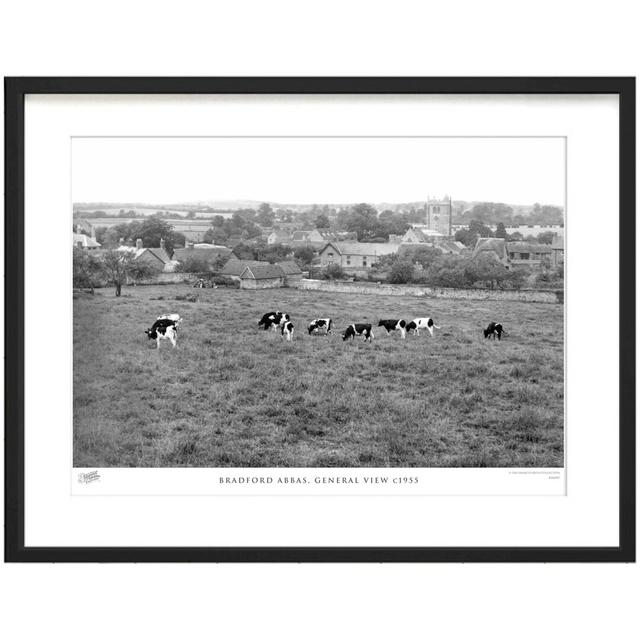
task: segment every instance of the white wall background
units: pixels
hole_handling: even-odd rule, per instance
[[[143,1],[114,1],[107,3],[17,1],[0,10],[0,63],[3,75],[634,75],[640,71],[637,23],[633,3],[621,1],[561,3],[545,0],[518,8],[513,2],[393,2],[328,0],[322,3],[239,1],[232,3]],[[636,607],[640,590],[640,571],[637,566],[578,565],[224,566],[139,566],[4,565],[0,566],[0,620],[11,638],[199,638],[296,638],[359,637],[506,638],[631,637],[638,626]]]

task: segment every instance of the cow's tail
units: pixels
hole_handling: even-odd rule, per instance
[[[434,322],[433,327],[433,328],[437,329],[441,329],[441,327],[437,325],[436,326]]]

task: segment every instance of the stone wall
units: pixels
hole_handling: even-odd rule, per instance
[[[443,298],[481,300],[516,301],[551,303],[563,303],[563,291],[547,290],[520,290],[462,289],[429,287],[358,282],[354,283],[337,281],[303,279],[298,283],[290,285],[300,289],[341,293],[384,295],[389,296],[409,296],[433,298]]]

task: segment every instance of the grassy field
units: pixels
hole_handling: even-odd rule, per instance
[[[113,467],[330,467],[550,467],[563,465],[563,305],[491,302],[338,294],[282,289],[254,292],[231,289],[199,290],[179,285],[124,288],[122,298],[115,298],[113,289],[97,290],[95,296],[81,294],[74,301],[74,466]],[[431,339],[426,331],[403,341],[398,332],[388,335],[377,327],[372,345],[342,340],[339,333],[350,322],[430,316],[443,328]],[[183,318],[176,350],[163,340],[159,354],[143,332],[160,313],[179,313]],[[282,310],[289,312],[297,330],[290,344],[279,333],[258,331],[257,320],[265,311]],[[305,326],[311,318],[329,316],[337,323],[332,336],[308,336]],[[510,335],[501,342],[483,339],[482,330],[490,320],[501,321]],[[197,294],[196,302],[175,299]]]

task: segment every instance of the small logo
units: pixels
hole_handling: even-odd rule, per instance
[[[100,480],[100,476],[97,470],[92,472],[80,473],[78,475],[78,482],[81,483],[88,484]]]

